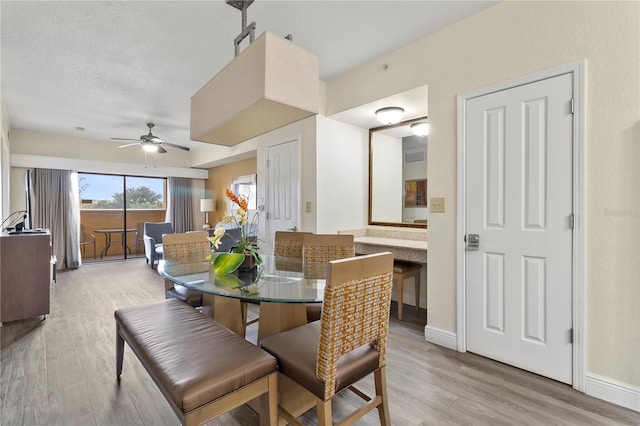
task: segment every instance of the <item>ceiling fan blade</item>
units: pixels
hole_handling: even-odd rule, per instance
[[[174,144],[166,142],[162,142],[162,145],[165,146],[186,151],[190,151],[190,148]]]
[[[139,139],[123,138],[109,138],[112,140],[116,140],[133,141],[139,141]]]
[[[139,145],[139,142],[135,142],[137,143],[132,143],[118,146],[118,148],[123,148],[133,146]]]
[[[158,146],[158,151],[156,151],[160,154],[163,154],[167,152],[168,151],[163,148],[164,147]]]

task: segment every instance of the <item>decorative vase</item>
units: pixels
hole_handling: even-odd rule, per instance
[[[244,260],[240,265],[237,270],[249,270],[253,269],[256,265],[253,255],[249,254],[245,254],[245,256]]]

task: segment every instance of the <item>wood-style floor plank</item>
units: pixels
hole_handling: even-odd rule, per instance
[[[114,309],[164,300],[164,280],[142,260],[94,263],[73,271],[58,272],[58,282],[51,286],[51,312],[43,322],[42,317],[5,324],[0,330],[0,425],[178,425],[178,420],[136,357],[126,347],[122,380],[119,386],[115,377],[115,332]],[[405,306],[403,321],[397,321],[395,302],[392,306],[387,358],[387,382],[392,425],[576,425],[640,425],[640,414],[576,392],[569,386],[469,353],[463,354],[424,342],[425,309],[416,313],[413,307]],[[206,425],[259,425],[259,416],[244,405],[211,421]],[[334,417],[338,419],[361,404],[361,400],[350,392],[343,392],[333,399]],[[359,425],[378,425],[379,421],[375,410],[358,421]],[[304,425],[317,424],[315,411],[311,410],[299,419]],[[371,394],[375,386],[371,377],[357,383],[361,389]],[[247,339],[255,343],[257,336],[257,324],[247,327]],[[249,305],[249,318],[260,316],[257,305]],[[188,348],[175,348],[184,352],[188,363]]]

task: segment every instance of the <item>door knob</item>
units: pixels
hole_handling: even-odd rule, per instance
[[[468,236],[465,236],[465,241],[467,242],[467,246],[470,248],[478,248],[479,246],[479,240],[480,242],[479,234],[468,234]]]
[[[297,232],[295,231],[297,231],[297,227],[295,225],[291,228],[286,229],[289,231]]]

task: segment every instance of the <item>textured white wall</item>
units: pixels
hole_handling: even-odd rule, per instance
[[[317,211],[317,233],[335,233],[339,230],[364,228],[368,221],[368,130],[359,128],[321,116],[317,116],[317,141],[316,146],[317,166],[317,200],[313,209]]]
[[[640,141],[640,102],[640,2],[503,2],[497,5],[381,58],[327,83],[327,113],[331,114],[425,84],[429,84],[429,120],[431,124],[428,161],[429,197],[446,197],[446,213],[429,215],[428,322],[433,327],[456,332],[456,272],[455,268],[456,200],[456,95],[492,84],[583,58],[587,59],[586,192],[586,372],[640,387],[640,312],[638,308],[640,267]],[[388,72],[380,72],[384,63],[389,65]]]

